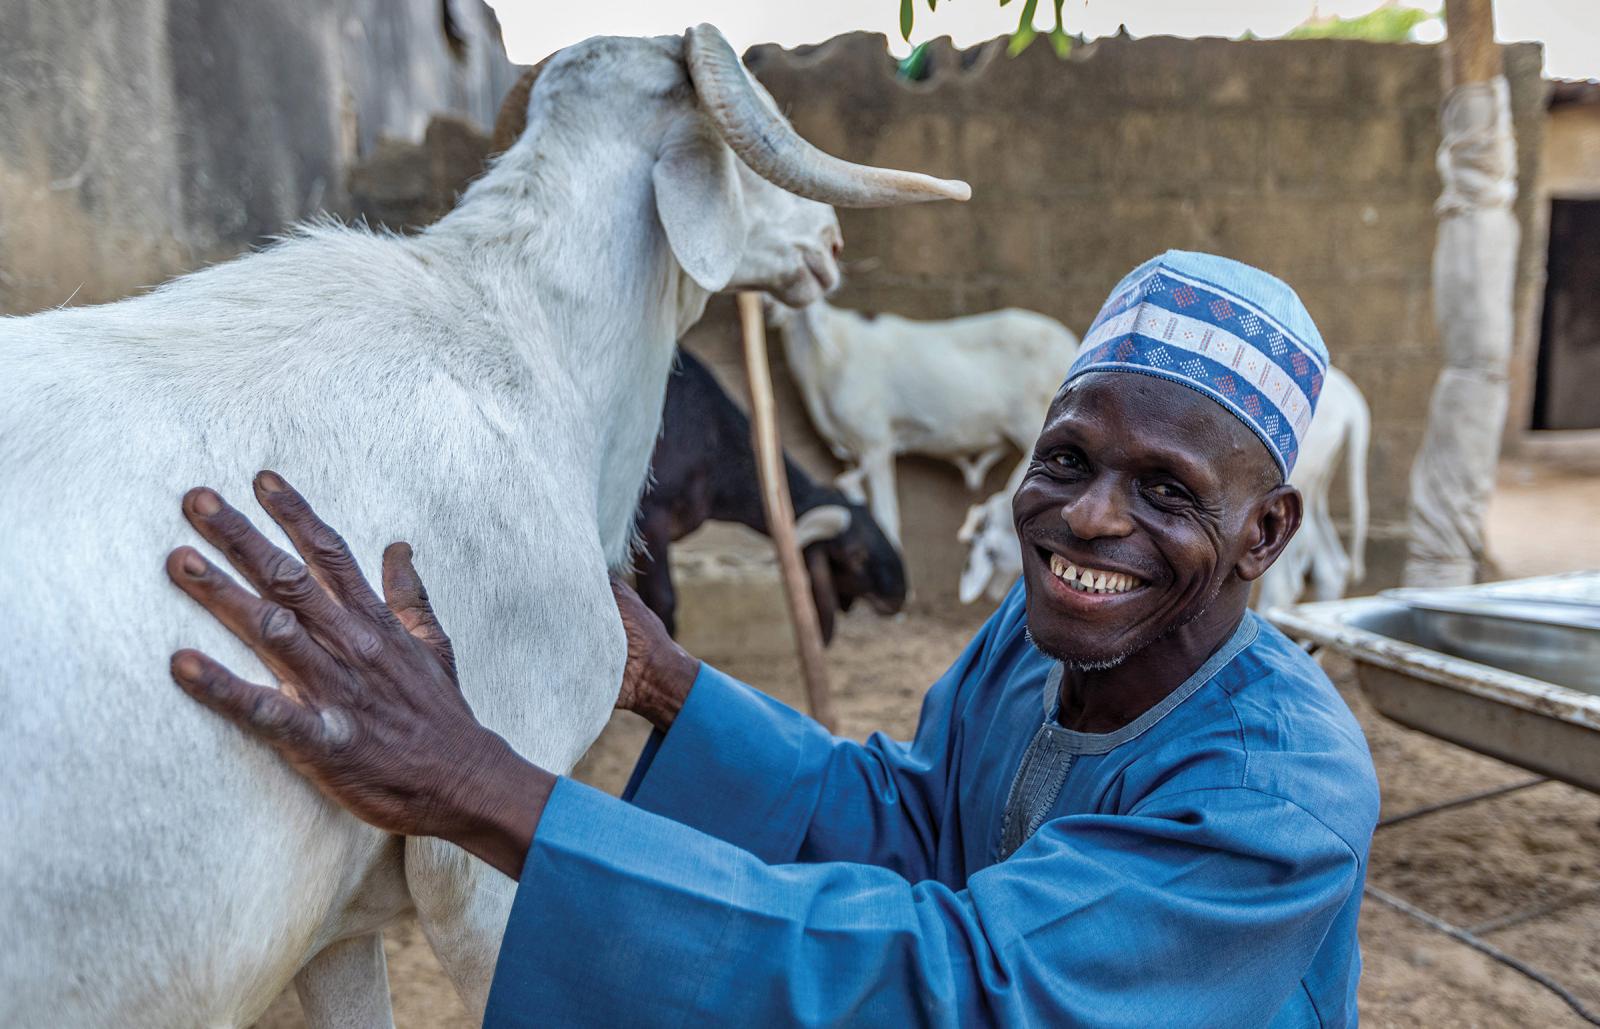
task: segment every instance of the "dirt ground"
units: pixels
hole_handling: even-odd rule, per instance
[[[1373,844],[1368,882],[1456,925],[1473,929],[1497,947],[1555,977],[1592,1008],[1600,1010],[1600,797],[1558,783],[1545,783],[1483,802],[1380,828]],[[1364,970],[1360,996],[1363,1020],[1374,1027],[1582,1025],[1555,995],[1484,956],[1370,899],[1361,916]],[[858,738],[878,728],[903,737],[913,730],[922,693],[955,657],[976,625],[977,614],[914,615],[886,621],[859,611],[844,619],[829,655],[842,731]],[[1600,504],[1600,477],[1546,469],[1508,468],[1490,517],[1494,558],[1509,575],[1527,575],[1600,565],[1600,533],[1592,532],[1593,512]],[[1396,726],[1375,714],[1361,697],[1348,663],[1332,658],[1325,665],[1366,730],[1382,784],[1384,817],[1501,785],[1527,781],[1529,773]],[[414,923],[386,934],[397,1025],[450,1029],[472,1025]],[[620,791],[646,732],[640,719],[618,714],[577,772],[579,777],[605,790]],[[701,655],[731,673],[798,704],[798,674],[788,654],[740,652],[731,642],[728,651]],[[259,1024],[264,1029],[290,1029],[304,1025],[290,990]]]

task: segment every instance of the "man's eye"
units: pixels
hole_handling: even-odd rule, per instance
[[[1087,470],[1086,464],[1080,455],[1074,452],[1053,453],[1045,462],[1055,471],[1070,473],[1080,473]]]
[[[1170,483],[1157,483],[1146,487],[1147,492],[1161,500],[1172,501],[1181,501],[1187,499],[1187,494],[1182,488]]]

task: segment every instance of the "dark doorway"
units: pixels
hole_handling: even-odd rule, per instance
[[[1533,429],[1600,429],[1600,200],[1553,200],[1551,204],[1546,287],[1537,364]]]

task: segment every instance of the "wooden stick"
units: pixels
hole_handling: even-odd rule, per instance
[[[777,555],[811,716],[831,731],[836,727],[824,657],[821,631],[810,589],[809,578],[796,539],[793,510],[778,431],[760,294],[742,291],[738,300],[751,402],[752,445],[756,456],[767,525]]]
[[[1488,81],[1502,73],[1501,53],[1495,42],[1492,0],[1445,0],[1446,35],[1445,44],[1449,85],[1456,86]]]

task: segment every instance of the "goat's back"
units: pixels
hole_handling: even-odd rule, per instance
[[[829,392],[829,402],[847,425],[886,419],[889,423],[881,431],[892,433],[906,451],[961,455],[1006,442],[1029,450],[1051,402],[1076,355],[1080,341],[1056,320],[1032,311],[1010,308],[940,321],[920,321],[887,314],[868,319],[850,311],[827,309],[827,332],[841,341],[838,374]]]

